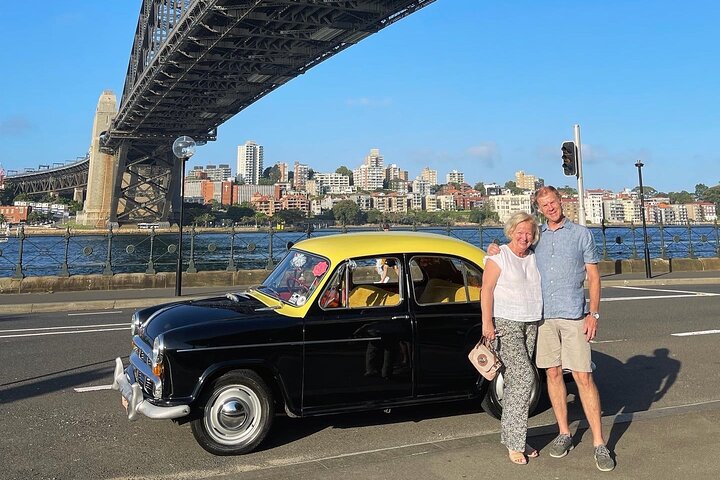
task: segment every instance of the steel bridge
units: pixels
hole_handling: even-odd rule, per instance
[[[328,58],[429,4],[435,0],[143,0],[123,92],[118,110],[109,128],[100,134],[99,151],[114,158],[112,186],[104,186],[102,190],[112,192],[108,220],[119,224],[150,220],[176,221],[178,216],[182,162],[173,157],[171,146],[174,139],[187,134],[200,143],[215,140],[217,127],[270,92]],[[87,193],[102,181],[93,178],[92,166]]]
[[[15,195],[22,193],[34,194],[45,193],[56,193],[86,187],[88,178],[89,155],[75,159],[74,161],[62,163],[57,162],[52,165],[41,165],[36,169],[27,170],[20,172],[9,170],[5,179],[6,188],[10,188]]]

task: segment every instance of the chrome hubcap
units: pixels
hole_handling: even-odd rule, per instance
[[[208,434],[219,443],[227,445],[235,445],[251,441],[259,431],[262,410],[262,406],[258,397],[251,389],[241,385],[229,385],[215,392],[208,402],[205,408],[204,423]]]

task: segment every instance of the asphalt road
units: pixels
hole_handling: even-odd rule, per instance
[[[129,354],[130,339],[128,323],[132,310],[91,311],[0,315],[0,479],[54,478],[58,479],[199,478],[342,478],[399,478],[430,460],[412,459],[432,446],[448,453],[458,446],[483,445],[500,459],[503,454],[497,443],[499,423],[471,402],[307,419],[277,418],[269,437],[258,452],[238,457],[214,457],[197,446],[187,426],[178,426],[169,421],[127,421],[117,392],[110,390],[113,358]],[[720,397],[717,349],[720,327],[720,285],[677,285],[604,288],[600,336],[593,348],[609,441],[618,454],[619,467],[612,475],[623,474],[623,461],[636,445],[627,423],[612,423],[612,419],[656,418],[665,423],[649,423],[660,437],[642,439],[652,448],[653,442],[667,441],[677,449],[671,454],[681,455],[688,428],[696,427],[683,416],[692,411],[712,411],[712,420],[720,418]],[[534,434],[539,440],[552,433],[553,418],[546,401],[541,402],[539,413],[530,419]],[[577,420],[583,417],[572,385],[569,389],[571,418]],[[436,473],[428,478],[463,478],[458,458],[454,470]],[[711,453],[703,437],[697,435],[697,447]],[[647,478],[676,478],[665,471]],[[539,478],[558,476],[550,467]],[[696,461],[682,455],[675,462]],[[513,467],[502,462],[500,472]],[[465,463],[478,465],[471,457]],[[588,460],[588,470],[597,473]],[[447,461],[438,456],[433,462]]]

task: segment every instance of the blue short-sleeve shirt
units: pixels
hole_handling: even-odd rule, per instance
[[[585,264],[595,264],[599,262],[599,258],[593,236],[589,229],[565,219],[562,225],[554,231],[549,229],[546,224],[542,225],[540,238],[535,250],[537,264],[541,277],[542,294],[544,303],[543,318],[555,318],[578,319],[584,316],[585,310],[585,297],[583,285],[586,277]]]

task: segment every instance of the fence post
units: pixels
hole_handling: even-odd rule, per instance
[[[21,225],[19,231],[18,235],[19,239],[19,250],[18,254],[19,256],[18,261],[13,279],[17,279],[20,280],[24,278],[24,275],[22,270],[23,254],[25,234],[24,233],[24,226]]]
[[[234,263],[234,243],[235,233],[236,235],[234,224],[231,228],[231,234],[230,255],[229,262],[226,271],[237,271],[237,269]]]
[[[62,265],[60,270],[59,277],[68,277],[70,276],[68,268],[68,264],[69,242],[70,238],[69,227],[66,227],[66,231],[64,235],[65,242],[64,251],[64,261]]]
[[[194,263],[194,242],[196,234],[195,225],[194,223],[191,227],[190,240],[190,251],[189,262],[188,267],[186,271],[188,273],[198,273]]]
[[[634,259],[638,259],[637,249],[636,242],[636,234],[635,230],[636,228],[632,222],[631,225],[631,229],[633,245],[632,248],[632,258]]]
[[[145,273],[148,274],[155,274],[156,272],[154,268],[153,255],[153,251],[155,232],[155,227],[152,227],[150,234],[150,248],[148,266]]]
[[[274,268],[273,255],[273,232],[272,227],[270,224],[269,233],[268,256],[268,261],[266,267],[266,269],[270,270]]]
[[[602,247],[603,255],[603,260],[608,260],[606,234],[607,222],[605,218],[603,218],[601,222]]]
[[[717,256],[720,257],[720,235],[718,229],[718,223],[716,219],[714,222],[715,233],[716,235],[716,246]]]
[[[108,242],[107,249],[106,260],[103,272],[103,276],[113,276],[112,265],[112,240],[113,236],[112,223],[110,223],[108,233]]]
[[[692,239],[692,230],[691,225],[689,219],[687,223],[688,237],[689,244],[688,253],[688,258],[692,259],[696,258],[694,251]]]
[[[479,231],[479,248],[484,250],[483,230],[483,225],[481,220],[478,227]]]
[[[661,218],[659,224],[660,241],[661,239],[660,250],[660,255],[661,259],[666,260],[667,258],[667,254],[665,245],[664,232],[664,224]]]

